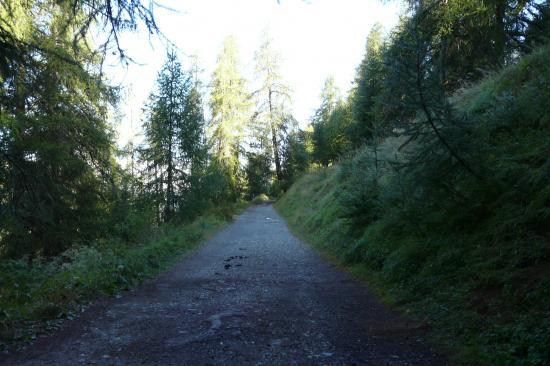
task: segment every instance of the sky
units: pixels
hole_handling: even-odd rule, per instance
[[[366,38],[372,26],[378,21],[388,30],[395,25],[402,10],[402,2],[396,0],[182,0],[157,0],[163,5],[173,10],[157,8],[154,15],[164,36],[174,44],[184,67],[190,63],[190,56],[196,57],[204,84],[205,102],[209,93],[208,85],[224,40],[229,35],[236,37],[240,59],[240,68],[245,78],[252,79],[254,67],[254,54],[260,43],[262,35],[266,30],[273,39],[274,47],[282,56],[281,70],[285,81],[292,91],[293,101],[293,112],[301,127],[305,126],[319,103],[319,95],[325,79],[329,76],[333,76],[338,87],[345,93],[351,88],[356,68],[364,54]],[[115,58],[108,60],[106,71],[111,83],[123,87],[123,95],[118,112],[121,117],[117,123],[119,145],[123,146],[131,139],[135,142],[141,142],[142,108],[154,86],[155,78],[166,57],[166,43],[157,37],[150,38],[146,32],[124,33],[121,39],[123,46],[135,62],[127,66],[120,64]]]

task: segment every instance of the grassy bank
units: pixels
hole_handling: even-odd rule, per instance
[[[366,281],[388,301],[409,315],[431,326],[434,338],[447,349],[457,364],[472,365],[550,365],[550,238],[548,229],[550,222],[550,149],[550,119],[547,102],[550,95],[548,59],[550,48],[545,48],[523,59],[517,64],[456,95],[454,99],[458,124],[443,130],[460,142],[460,154],[476,174],[464,170],[445,154],[418,155],[418,151],[431,151],[414,141],[402,149],[404,139],[394,137],[386,139],[376,150],[366,147],[332,167],[309,173],[296,182],[277,204],[278,209],[297,233],[322,252],[334,258]]]
[[[483,257],[468,245],[461,247],[461,241],[447,249],[437,249],[432,258],[428,258],[427,252],[435,241],[443,239],[436,234],[425,239],[395,233],[395,230],[382,224],[369,228],[367,235],[371,235],[369,243],[372,247],[371,258],[353,259],[358,246],[364,245],[342,217],[344,210],[339,201],[339,166],[308,174],[298,181],[276,205],[279,212],[288,220],[293,231],[317,249],[341,265],[366,283],[387,302],[396,306],[399,310],[431,328],[433,340],[447,350],[456,365],[547,365],[550,322],[548,311],[550,292],[547,262],[526,268],[511,269],[506,265],[497,263],[504,261],[503,257]],[[446,240],[459,240],[459,234]],[[470,240],[465,234],[461,240]]]
[[[31,262],[27,260],[6,260],[0,262],[0,351],[15,347],[36,338],[38,334],[56,328],[64,319],[72,319],[78,315],[90,301],[101,296],[109,296],[136,286],[144,280],[155,276],[164,271],[181,259],[184,254],[195,248],[208,237],[230,221],[233,215],[243,210],[246,204],[239,204],[232,207],[213,210],[199,217],[191,223],[177,226],[167,225],[152,231],[138,243],[130,245],[114,240],[107,240],[87,246],[73,248],[53,260],[45,261],[38,259]]]

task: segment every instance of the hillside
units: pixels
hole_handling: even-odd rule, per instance
[[[460,168],[459,162],[430,152],[424,142],[405,143],[403,137],[388,137],[375,149],[367,146],[328,168],[318,168],[299,179],[277,203],[278,211],[291,222],[292,229],[321,251],[342,264],[364,280],[385,299],[431,328],[435,340],[446,346],[458,364],[513,365],[550,365],[550,240],[550,162],[550,116],[547,105],[550,95],[550,47],[545,47],[524,58],[518,63],[455,94],[452,100],[455,118],[459,123],[448,128],[469,170]]]

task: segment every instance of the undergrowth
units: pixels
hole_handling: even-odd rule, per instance
[[[68,250],[61,255],[47,261],[41,258],[0,261],[0,351],[16,348],[34,339],[40,334],[58,327],[64,319],[74,319],[95,297],[112,295],[136,286],[144,280],[155,276],[168,268],[180,259],[183,254],[196,247],[203,240],[230,220],[236,212],[244,208],[246,204],[238,204],[231,207],[220,207],[201,216],[191,223],[176,226],[166,225],[152,231],[138,243],[129,244],[115,239],[98,241],[90,245],[77,247]]]
[[[550,97],[550,69],[547,62],[550,48],[546,47],[525,58],[515,65],[456,95],[453,100],[457,119],[464,125],[443,131],[461,142],[461,156],[477,170],[477,178],[443,155],[432,154],[429,159],[415,160],[415,153],[425,147],[411,143],[402,149],[403,138],[389,138],[376,148],[365,147],[335,166],[308,174],[296,183],[276,205],[296,231],[324,252],[338,259],[367,281],[389,301],[411,316],[431,325],[435,339],[450,351],[454,363],[469,365],[550,365],[550,207],[550,116],[547,102]]]

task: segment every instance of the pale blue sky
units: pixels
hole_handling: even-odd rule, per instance
[[[207,99],[208,95],[208,84],[224,39],[231,34],[236,37],[240,51],[241,69],[246,78],[253,78],[253,56],[260,43],[262,32],[268,29],[276,47],[283,57],[282,74],[293,92],[293,111],[301,126],[306,125],[313,111],[319,105],[319,94],[326,76],[333,75],[338,86],[345,92],[350,88],[358,64],[363,56],[367,34],[374,23],[379,22],[388,29],[395,25],[402,8],[402,1],[354,0],[253,0],[160,0],[161,4],[176,10],[176,13],[158,8],[156,15],[159,26],[166,37],[177,46],[182,53],[180,57],[184,66],[190,61],[185,55],[195,55],[201,68]],[[148,36],[141,33],[124,34],[122,40],[130,55],[142,65],[133,64],[126,68],[118,64],[106,69],[112,82],[126,87],[127,93],[119,108],[123,116],[118,126],[120,146],[125,144],[131,136],[139,136],[133,139],[140,142],[141,111],[143,104],[154,85],[156,74],[164,60],[166,51],[158,39],[149,40]]]

